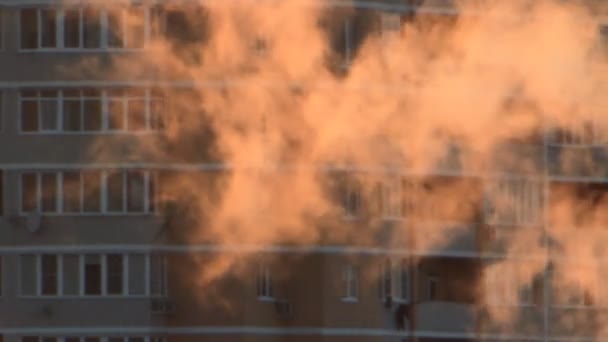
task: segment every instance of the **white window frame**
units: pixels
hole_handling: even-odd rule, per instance
[[[256,276],[256,283],[257,299],[260,301],[275,301],[275,296],[274,292],[275,290],[271,270],[269,265],[265,264],[260,264],[258,268]]]
[[[380,268],[378,285],[379,287],[380,300],[384,301],[390,295],[392,301],[396,303],[408,303],[410,300],[410,293],[411,280],[409,270],[409,261],[406,259],[387,259],[382,261]],[[388,293],[386,287],[388,280],[390,288]],[[407,282],[404,285],[403,281]]]
[[[156,298],[160,297],[164,298],[168,296],[168,290],[167,261],[165,256],[157,255],[160,259],[162,264],[162,271],[157,275],[161,278],[155,280],[161,282],[161,293],[153,293],[150,285],[152,279],[151,254],[147,253],[136,253],[132,254],[116,252],[110,253],[62,254],[51,254],[47,253],[39,254],[19,254],[19,297],[28,298],[40,297],[51,298],[95,298],[99,297],[110,298]],[[85,265],[87,256],[99,257],[101,268],[101,291],[99,295],[90,295],[86,294],[86,288]],[[146,260],[141,271],[146,279],[143,279],[145,288],[143,294],[130,294],[129,273],[129,255],[144,255]],[[42,269],[42,259],[43,255],[51,255],[57,257],[57,290],[56,294],[44,295],[42,289],[43,278]],[[78,294],[65,294],[63,283],[64,276],[64,265],[63,260],[65,255],[74,256],[78,256]],[[109,294],[107,289],[108,279],[108,268],[107,259],[108,255],[117,255],[121,256],[122,266],[121,278],[122,284],[122,292],[119,294]],[[34,270],[35,294],[23,294],[22,275],[24,271],[22,260],[23,257],[34,257],[35,262],[34,266]]]
[[[359,268],[354,265],[350,264],[343,267],[342,274],[343,294],[341,300],[345,302],[357,302],[359,294]]]
[[[404,203],[403,196],[402,181],[399,177],[396,177],[382,181],[380,186],[381,192],[381,201],[383,220],[401,220],[404,218],[403,207]]]
[[[96,48],[84,48],[84,31],[85,27],[84,12],[86,6],[74,7],[70,10],[79,9],[79,47],[65,47],[65,9],[59,7],[39,6],[23,6],[18,8],[18,29],[19,33],[18,42],[19,45],[18,52],[76,52],[76,53],[105,51],[112,52],[136,52],[145,50],[149,48],[151,42],[150,37],[151,24],[150,10],[150,6],[140,6],[143,11],[144,41],[141,48],[123,47],[110,47],[108,43],[108,39],[110,35],[109,24],[109,14],[108,9],[100,9],[100,47]],[[21,32],[21,9],[32,9],[36,10],[37,16],[37,48],[25,48],[21,46],[21,39],[23,32]],[[56,11],[55,20],[56,28],[55,33],[56,47],[42,47],[42,30],[40,12],[47,9]],[[125,23],[126,9],[120,9],[122,18],[121,23],[123,27],[122,38],[125,46],[128,38],[127,30],[125,28]]]
[[[58,87],[53,87],[46,90],[54,90],[58,93],[55,98],[41,97],[41,89],[27,88],[20,89],[18,93],[19,105],[18,104],[19,120],[18,124],[19,130],[19,134],[28,135],[53,135],[57,134],[66,135],[96,135],[103,134],[108,135],[121,134],[134,135],[157,134],[162,133],[162,126],[159,120],[162,120],[161,113],[153,113],[153,103],[160,103],[165,104],[165,98],[156,94],[148,87],[127,87],[124,89],[137,89],[143,92],[142,96],[131,96],[127,93],[117,98],[122,102],[124,119],[124,128],[120,129],[110,129],[110,124],[111,116],[109,103],[111,99],[116,101],[117,97],[108,95],[110,88],[99,88],[99,96],[90,96],[85,94],[82,88]],[[68,130],[64,128],[65,113],[64,112],[64,101],[72,101],[76,100],[80,101],[80,130]],[[97,130],[85,130],[85,107],[84,103],[88,100],[95,100],[99,101],[100,109],[100,128]],[[130,115],[128,105],[128,100],[136,100],[143,101],[144,118],[143,128],[138,130],[129,130],[128,125]],[[33,101],[37,103],[38,109],[38,128],[34,131],[25,131],[23,125],[23,101]],[[42,122],[43,111],[41,105],[43,101],[55,101],[57,112],[56,127],[53,129],[44,129]],[[80,92],[78,97],[63,94],[67,89]],[[37,94],[35,98],[22,96],[22,91],[31,91]],[[154,127],[152,120],[158,121]]]
[[[151,189],[155,190],[154,198],[156,198],[158,187],[158,179],[157,172],[153,170],[143,170],[121,169],[118,171],[123,173],[123,182],[122,186],[123,198],[123,211],[109,211],[108,206],[109,200],[107,179],[112,170],[96,169],[94,170],[51,170],[47,171],[33,170],[24,170],[19,173],[19,209],[22,216],[30,214],[31,213],[23,211],[23,202],[24,198],[23,187],[23,174],[31,174],[35,175],[36,181],[36,208],[32,211],[48,216],[85,216],[100,215],[115,216],[119,215],[126,216],[159,215],[159,209],[157,204],[150,203]],[[85,180],[82,174],[84,172],[99,172],[101,185],[100,194],[100,210],[95,212],[88,212],[84,210],[84,184]],[[79,172],[80,176],[79,184],[80,194],[79,198],[80,206],[79,211],[67,212],[63,206],[64,198],[63,194],[64,182],[63,174],[71,172]],[[142,196],[143,206],[143,211],[129,211],[127,203],[128,195],[128,186],[126,176],[127,173],[133,171],[144,173],[143,174],[144,187]],[[57,182],[56,187],[56,210],[52,212],[42,212],[42,198],[43,200],[42,177],[42,173],[55,173]]]
[[[495,225],[518,226],[537,226],[542,224],[543,214],[543,186],[541,181],[523,178],[505,178],[493,180],[486,184],[486,198],[484,205],[484,219],[487,224]]]

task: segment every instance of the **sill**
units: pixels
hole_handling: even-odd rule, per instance
[[[359,216],[349,215],[344,215],[343,218],[343,220],[351,222],[357,221],[361,219]]]
[[[258,296],[257,299],[258,301],[263,302],[275,302],[277,301],[276,298],[268,296]]]
[[[358,298],[356,297],[342,297],[341,300],[342,302],[349,303],[358,303]]]

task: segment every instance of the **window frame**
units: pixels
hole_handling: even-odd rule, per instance
[[[256,293],[258,301],[276,301],[275,294],[275,285],[270,266],[266,264],[259,264],[256,275]]]
[[[18,89],[18,134],[23,135],[150,135],[162,134],[164,129],[162,123],[162,113],[156,113],[155,109],[165,110],[166,98],[149,87],[124,87],[126,93],[119,97],[108,95],[118,87],[109,87],[93,88],[99,94],[93,95],[87,93],[88,87],[53,86],[45,89],[39,88],[25,87]],[[110,124],[111,116],[109,102],[119,98],[122,104],[125,126],[121,129],[113,129]],[[140,129],[132,130],[128,127],[129,118],[134,117],[128,106],[128,101],[143,101],[143,122]],[[43,116],[42,102],[54,101],[56,108],[56,126],[53,130],[43,128],[42,114]],[[68,117],[66,103],[79,101],[79,130],[69,130],[65,124]],[[36,103],[37,128],[33,130],[25,130],[24,119],[24,102],[31,102]],[[88,129],[86,124],[87,120],[87,102],[99,103],[99,129]],[[56,97],[42,97],[41,92],[45,90],[56,91]],[[127,93],[131,91],[143,92],[141,96],[132,96]],[[35,97],[24,96],[24,92],[35,92]],[[69,94],[69,92],[78,92],[78,95]],[[162,104],[159,108],[158,103]]]
[[[114,251],[116,252],[92,253],[27,253],[18,255],[18,298],[78,298],[82,299],[93,298],[156,298],[168,296],[168,265],[165,255],[146,253],[129,253]],[[86,294],[86,276],[85,272],[86,258],[91,256],[99,258],[101,268],[100,289],[100,294]],[[43,283],[42,256],[56,256],[57,267],[56,272],[56,294],[43,294]],[[132,288],[130,283],[129,262],[130,256],[143,255],[145,259],[142,270],[144,286],[144,294],[135,294],[131,292]],[[66,294],[64,283],[65,276],[64,256],[78,256],[78,262],[78,277],[77,294]],[[108,289],[109,276],[107,259],[109,255],[120,256],[122,265],[121,278],[121,293],[111,294]],[[34,271],[35,290],[33,294],[25,294],[23,280],[24,267],[23,262],[23,257],[34,257],[33,269],[28,271]],[[159,275],[159,280],[163,285],[163,292],[159,294],[152,293],[152,270],[153,266],[151,260],[154,255],[158,256],[163,264],[163,271]]]
[[[111,171],[110,169],[85,169],[71,170],[67,169],[57,170],[21,170],[19,173],[19,215],[24,216],[36,213],[46,216],[139,216],[161,215],[157,201],[158,189],[158,171],[149,169],[119,169],[123,178],[130,172],[137,172],[143,174],[143,191],[141,200],[143,205],[143,211],[130,211],[126,202],[128,198],[127,194],[128,188],[125,180],[123,181],[122,188],[122,195],[123,205],[121,211],[111,211],[108,209],[110,199],[108,195],[109,191],[108,186],[108,176]],[[86,179],[83,175],[88,172],[92,172],[99,175],[100,186],[99,193],[100,206],[98,211],[86,211],[86,198],[85,187]],[[64,175],[69,173],[77,173],[80,175],[78,184],[79,192],[78,200],[79,204],[79,211],[69,211],[63,206],[67,199],[63,192],[66,186],[64,179]],[[55,211],[42,211],[42,205],[44,196],[42,182],[42,174],[56,173],[55,198]],[[35,176],[35,208],[31,211],[24,211],[24,190],[23,177],[27,174]]]
[[[85,12],[88,7],[87,5],[76,6],[67,10],[78,9],[79,15],[79,47],[66,47],[65,33],[66,23],[65,17],[66,9],[60,7],[56,7],[45,5],[23,5],[17,7],[18,15],[18,23],[17,27],[18,35],[18,47],[17,51],[20,53],[52,52],[73,53],[82,53],[89,52],[93,53],[104,52],[140,52],[149,49],[151,42],[151,27],[152,25],[150,12],[151,6],[138,5],[143,11],[143,42],[142,47],[128,47],[125,43],[123,47],[110,47],[109,42],[110,32],[108,24],[109,12],[107,8],[100,9],[99,23],[100,27],[99,47],[91,48],[87,48],[85,42],[85,26],[86,28]],[[37,42],[35,48],[24,48],[22,44],[22,10],[30,9],[36,11],[36,30]],[[41,11],[50,9],[55,11],[55,47],[43,47],[42,42]],[[122,15],[121,26],[123,26],[122,38],[124,43],[128,37],[128,30],[124,29],[126,20],[124,18],[128,9],[121,8],[120,11]]]
[[[358,302],[359,294],[359,268],[352,264],[348,264],[343,267],[342,272],[342,283],[343,285],[342,290],[343,292],[341,298],[342,302]]]
[[[542,181],[525,178],[502,178],[491,180],[485,184],[484,213],[484,223],[496,226],[538,226],[542,225],[545,199]]]

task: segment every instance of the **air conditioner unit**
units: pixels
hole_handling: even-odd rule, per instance
[[[159,298],[157,299],[153,299],[151,302],[151,312],[154,314],[170,314],[174,312],[175,308],[174,304],[171,300],[163,298]]]
[[[293,305],[287,301],[285,300],[279,300],[275,302],[275,307],[277,315],[278,315],[283,318],[291,318],[293,315]]]

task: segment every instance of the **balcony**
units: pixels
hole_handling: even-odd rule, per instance
[[[470,304],[442,301],[430,301],[417,304],[416,309],[417,325],[416,329],[419,331],[430,332],[455,333],[464,333],[473,332],[475,329],[476,314],[475,313],[475,306]]]

